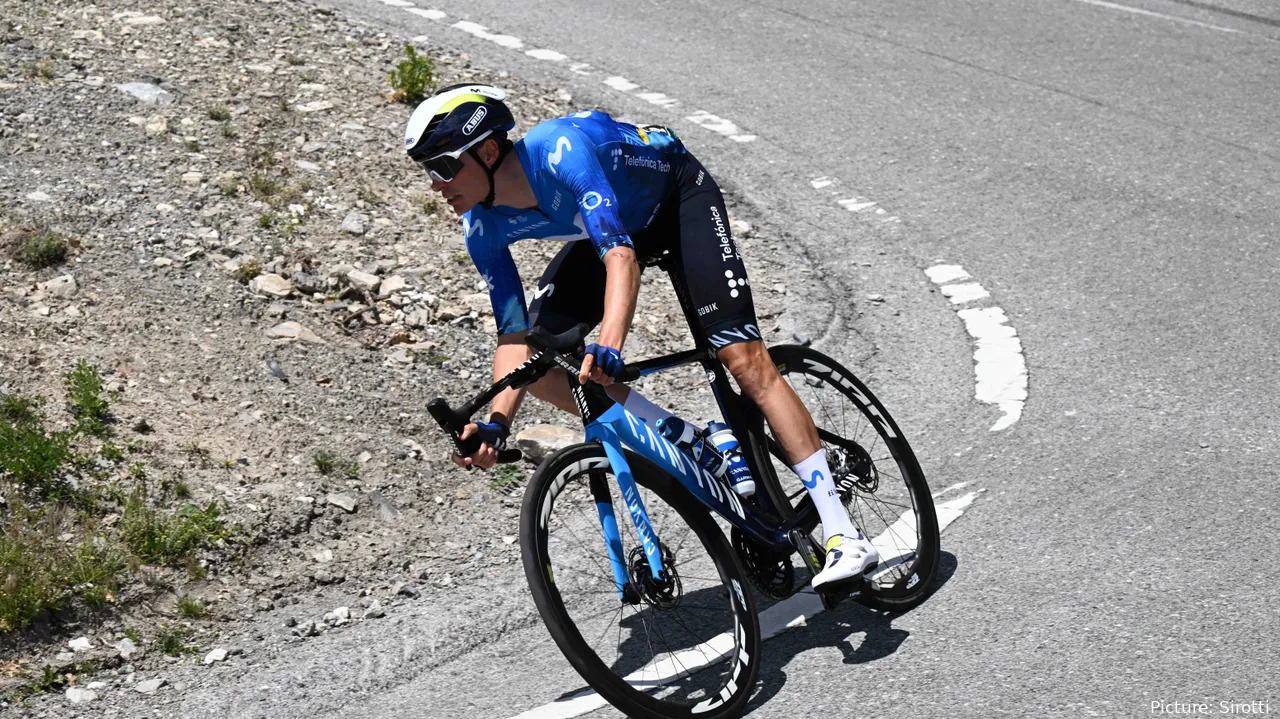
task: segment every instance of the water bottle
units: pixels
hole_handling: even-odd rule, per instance
[[[656,426],[660,434],[682,450],[690,454],[698,464],[717,477],[723,477],[725,464],[724,457],[706,437],[705,432],[701,431],[693,424],[673,416],[656,421]]]
[[[706,437],[723,458],[722,470],[716,476],[727,478],[734,491],[741,496],[752,496],[755,492],[755,485],[744,456],[740,450],[738,441],[728,426],[723,423],[713,421],[707,426]]]

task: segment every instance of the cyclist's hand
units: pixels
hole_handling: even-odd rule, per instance
[[[607,346],[593,343],[586,347],[586,352],[579,376],[579,382],[584,384],[589,380],[605,386],[612,384],[615,378],[624,371],[626,365],[622,359],[618,350]]]
[[[473,466],[488,470],[496,464],[499,451],[505,448],[505,442],[510,430],[498,423],[492,423],[471,423],[466,426],[459,437],[464,440],[474,436],[479,436],[482,441],[480,448],[474,453],[467,457],[456,455],[452,456],[452,461],[460,467],[469,467]]]

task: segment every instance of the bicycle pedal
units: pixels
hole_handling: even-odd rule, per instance
[[[825,610],[830,610],[846,599],[857,597],[862,593],[864,586],[864,580],[860,577],[855,577],[843,581],[831,583],[816,592],[821,600]]]
[[[814,543],[809,534],[799,529],[793,529],[788,534],[788,539],[807,565],[812,575],[816,575],[822,570],[825,559],[825,551]]]

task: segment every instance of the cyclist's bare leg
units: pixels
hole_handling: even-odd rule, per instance
[[[859,536],[840,501],[812,417],[791,386],[781,377],[762,341],[754,340],[729,345],[719,350],[717,356],[728,369],[742,390],[760,409],[787,457],[788,462],[807,487],[821,517],[824,533],[829,540],[834,535]]]

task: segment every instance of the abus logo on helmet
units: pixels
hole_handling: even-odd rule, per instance
[[[486,106],[480,106],[463,127],[463,134],[468,135],[472,134],[486,115],[488,111]]]

